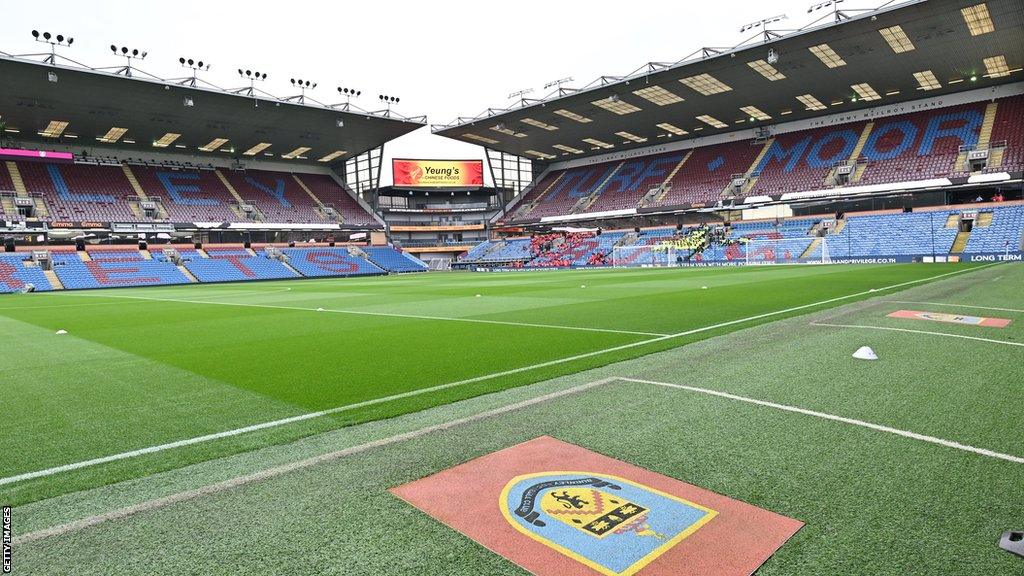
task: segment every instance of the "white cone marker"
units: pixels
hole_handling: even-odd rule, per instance
[[[878,360],[878,356],[873,350],[873,349],[867,346],[861,346],[852,356],[857,359],[866,360]]]

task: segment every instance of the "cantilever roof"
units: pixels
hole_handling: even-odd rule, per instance
[[[389,111],[366,112],[352,106],[329,107],[308,99],[302,104],[255,91],[252,97],[213,87],[189,86],[153,77],[129,77],[80,66],[55,65],[0,53],[0,118],[9,135],[22,140],[39,141],[41,146],[58,142],[91,147],[100,155],[104,146],[145,152],[161,150],[155,145],[167,134],[179,134],[164,150],[170,152],[235,156],[241,158],[285,160],[307,164],[334,165],[426,125],[424,117],[406,118]],[[53,121],[68,123],[59,139],[39,135]],[[227,140],[208,152],[198,150],[221,139]],[[109,133],[118,137],[114,144],[98,141]],[[56,74],[56,83],[50,80],[50,73]],[[128,129],[120,135],[114,128]],[[302,151],[288,159],[290,152]]]
[[[799,30],[773,31],[734,48],[702,49],[675,65],[652,63],[624,77],[602,77],[580,91],[560,90],[543,99],[524,99],[510,108],[490,109],[479,115],[432,127],[436,134],[547,162],[589,156],[776,123],[829,115],[1024,80],[1024,4],[1019,0],[914,0],[814,25]],[[988,14],[993,31],[977,20]],[[778,61],[769,65],[769,48],[778,55]]]

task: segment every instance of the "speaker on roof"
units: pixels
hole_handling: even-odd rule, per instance
[[[15,252],[16,249],[15,244],[15,240],[12,238],[6,238],[4,243],[6,252]]]

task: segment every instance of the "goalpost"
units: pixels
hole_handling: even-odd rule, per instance
[[[786,264],[791,263],[827,264],[832,262],[829,252],[828,241],[827,237],[807,237],[772,239],[756,239],[748,241],[744,247],[746,265]]]
[[[611,266],[618,268],[641,267],[667,267],[677,265],[677,251],[674,246],[666,245],[639,245],[637,246],[614,246],[611,255]]]

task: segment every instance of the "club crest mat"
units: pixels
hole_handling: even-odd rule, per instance
[[[1012,322],[1008,319],[994,318],[925,311],[903,310],[898,310],[887,315],[887,317],[894,318],[919,320],[986,327],[1005,328]]]
[[[538,576],[578,576],[599,574],[614,576],[750,575],[803,526],[801,522],[552,438],[544,436],[476,459],[391,490],[393,494],[496,553]]]

